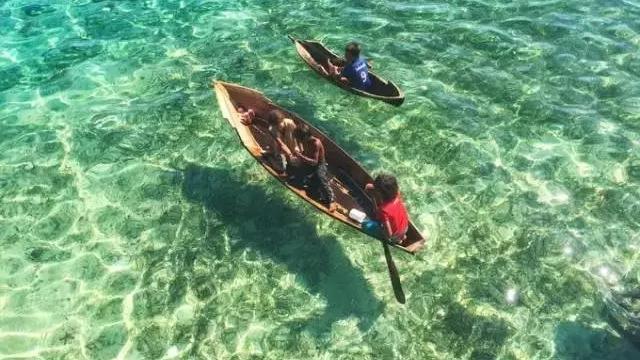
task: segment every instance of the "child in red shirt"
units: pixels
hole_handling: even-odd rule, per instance
[[[405,239],[409,224],[409,217],[403,201],[400,195],[396,178],[388,174],[380,174],[374,180],[373,184],[370,183],[366,185],[365,189],[372,198],[376,207],[375,219],[371,219],[363,223],[363,229],[368,232],[378,236],[382,235],[383,238],[399,244]]]

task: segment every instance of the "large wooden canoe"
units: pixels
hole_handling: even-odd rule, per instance
[[[349,211],[354,208],[370,215],[373,210],[371,201],[362,190],[365,184],[373,181],[372,177],[353,159],[342,149],[325,135],[296,114],[276,105],[258,91],[237,85],[223,82],[217,80],[213,85],[220,108],[223,115],[235,130],[242,144],[255,159],[271,174],[290,190],[315,207],[326,214],[362,232],[362,226],[348,216]],[[313,135],[321,139],[324,144],[329,171],[330,183],[333,189],[338,210],[330,213],[325,206],[307,194],[304,190],[294,186],[277,176],[278,172],[274,168],[270,162],[262,157],[262,152],[275,146],[274,140],[265,125],[257,121],[249,126],[242,124],[237,108],[241,105],[254,110],[258,118],[265,118],[267,113],[272,110],[277,109],[282,111],[297,124],[308,124]],[[415,253],[424,245],[425,239],[411,223],[406,239],[402,246],[397,247],[410,253]]]
[[[364,91],[342,83],[332,76],[328,76],[327,61],[330,60],[334,64],[344,63],[345,60],[326,48],[322,43],[315,41],[306,41],[297,39],[289,35],[289,37],[295,45],[297,52],[307,65],[328,81],[346,90],[361,96],[377,99],[396,106],[400,106],[404,101],[404,93],[393,83],[382,78],[369,70],[369,74],[372,81],[372,88],[368,91]]]

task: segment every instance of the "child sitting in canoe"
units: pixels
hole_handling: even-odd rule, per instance
[[[333,192],[329,182],[327,163],[325,159],[325,150],[321,140],[312,135],[309,126],[305,124],[301,124],[295,131],[295,138],[299,141],[301,146],[295,151],[294,158],[299,161],[287,167],[290,182],[307,188],[313,197],[317,197],[322,204],[326,206],[331,213],[336,209]]]
[[[272,168],[277,172],[279,177],[286,178],[286,169],[290,163],[297,161],[294,155],[299,146],[293,134],[296,126],[294,121],[286,117],[282,111],[276,109],[269,112],[266,117],[266,122],[263,126],[267,127],[270,134],[274,142],[273,146],[263,151],[262,155],[264,159],[270,163]],[[240,114],[242,123],[246,125],[251,125],[255,116],[250,115],[249,112],[245,112]]]
[[[332,64],[330,60],[327,61],[329,75],[337,77],[339,81],[346,85],[349,85],[361,90],[368,90],[371,86],[371,80],[369,76],[367,60],[360,56],[360,48],[359,44],[355,42],[350,42],[345,49],[345,56],[346,62],[343,67],[339,67]]]
[[[387,174],[380,174],[375,178],[373,183],[370,183],[365,186],[365,190],[370,196],[374,202],[376,207],[375,219],[368,220],[362,224],[365,231],[375,236],[381,236],[386,240],[399,244],[405,240],[409,225],[409,217],[403,201],[399,192],[397,181],[394,176]]]
[[[267,116],[267,121],[269,125],[269,130],[276,141],[278,145],[278,151],[281,155],[284,169],[289,162],[294,161],[294,153],[298,150],[299,146],[294,136],[294,132],[296,129],[296,125],[294,121],[286,116],[282,111],[276,109],[269,112]]]
[[[253,109],[248,109],[241,105],[237,105],[237,110],[240,115],[241,123],[247,126],[253,125],[257,121],[259,127],[266,127],[274,142],[272,146],[267,147],[262,153],[263,158],[270,163],[273,169],[277,172],[280,177],[287,177],[285,172],[288,163],[297,161],[293,153],[298,149],[298,144],[293,135],[296,125],[294,121],[286,117],[282,111],[276,109],[269,112],[266,117],[266,121],[257,117]]]

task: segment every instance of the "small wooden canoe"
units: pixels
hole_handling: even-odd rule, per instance
[[[371,216],[373,204],[362,190],[365,184],[373,181],[372,177],[352,158],[342,149],[324,134],[297,115],[274,104],[261,93],[255,90],[233,84],[217,81],[213,85],[222,114],[236,131],[242,144],[256,160],[271,174],[290,190],[315,207],[326,214],[362,232],[362,225],[348,216],[350,209],[357,209]],[[238,106],[254,109],[257,118],[265,118],[268,112],[275,109],[279,109],[297,124],[308,124],[314,136],[318,137],[324,143],[326,160],[328,165],[330,182],[333,189],[337,209],[330,213],[327,208],[300,188],[296,187],[277,176],[278,172],[270,162],[262,156],[263,150],[273,149],[275,142],[265,124],[258,121],[249,126],[242,124],[240,116],[237,110]],[[403,246],[397,247],[410,253],[415,253],[424,245],[425,239],[411,223]]]
[[[327,61],[330,60],[334,64],[344,63],[345,60],[326,48],[322,43],[315,41],[306,41],[297,39],[289,35],[289,37],[295,45],[297,51],[300,56],[307,64],[311,68],[324,78],[336,85],[346,90],[361,96],[377,99],[396,106],[400,106],[404,101],[404,93],[393,83],[382,78],[370,71],[369,74],[372,81],[372,88],[368,91],[364,91],[342,83],[332,76],[328,76]]]

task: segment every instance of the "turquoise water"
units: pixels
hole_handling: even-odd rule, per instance
[[[609,321],[604,300],[611,288],[640,281],[640,129],[640,2],[634,1],[346,1],[46,1],[0,0],[0,359],[228,359],[367,359],[638,359],[640,353]],[[276,102],[295,111],[326,132],[370,170],[396,173],[416,225],[430,237],[427,247],[416,256],[393,252],[408,300],[405,306],[395,303],[380,245],[314,211],[264,173],[243,149],[219,111],[208,84],[216,78],[259,89]],[[357,97],[328,85],[304,65],[285,36],[320,39],[336,50],[352,39],[360,41],[379,73],[401,85],[408,99],[400,109]]]

